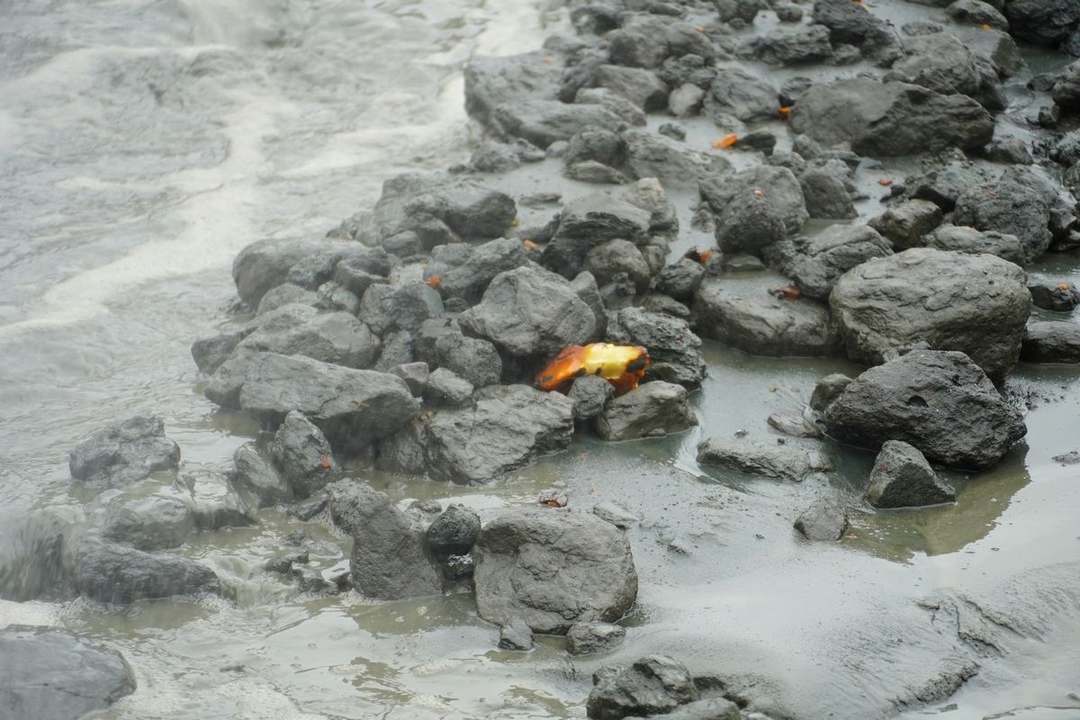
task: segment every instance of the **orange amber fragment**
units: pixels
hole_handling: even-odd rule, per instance
[[[432,275],[424,281],[430,287],[437,291],[441,291],[441,277],[438,275]]]
[[[791,110],[791,106],[781,106],[779,109],[779,114],[782,119],[786,119],[789,117]]]
[[[596,375],[610,382],[615,388],[617,394],[622,394],[636,387],[644,374],[650,359],[645,348],[638,346],[623,346],[606,343],[594,343],[584,346],[570,346],[562,350],[535,378],[535,384],[540,390],[566,392],[575,378],[585,375]]]
[[[731,133],[713,142],[713,148],[718,149],[724,149],[735,145],[738,140],[738,135],[735,133]]]
[[[539,249],[539,245],[534,241],[530,239],[523,239],[522,244],[526,249],[535,251]]]

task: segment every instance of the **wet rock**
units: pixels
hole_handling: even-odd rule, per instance
[[[654,263],[655,258],[650,257],[649,248],[659,240],[667,240],[674,241],[679,236],[679,211],[658,180],[654,177],[646,177],[614,193],[621,200],[649,213],[648,242],[643,252],[655,272],[660,266]]]
[[[565,165],[588,161],[595,161],[611,167],[621,166],[625,160],[625,143],[620,135],[612,131],[598,128],[586,127],[577,131],[570,139],[562,159]]]
[[[289,411],[279,426],[269,447],[269,453],[279,474],[288,484],[295,498],[304,499],[320,491],[337,476],[340,469],[329,443],[320,429],[299,411]]]
[[[984,168],[967,161],[960,155],[955,155],[953,159],[940,166],[932,168],[921,174],[906,180],[904,197],[929,200],[935,203],[945,212],[953,211],[958,197],[969,189],[993,181],[993,175]]]
[[[853,379],[840,373],[833,373],[826,376],[817,382],[813,391],[809,404],[812,409],[819,412],[824,412],[825,408],[838,397]]]
[[[503,364],[497,349],[491,342],[478,338],[467,337],[459,333],[452,332],[443,334],[435,340],[434,353],[435,366],[452,371],[475,387],[482,387],[499,382],[503,369]]]
[[[318,294],[314,291],[306,289],[291,283],[284,283],[267,291],[259,302],[255,312],[255,317],[259,318],[287,305],[302,305],[314,308],[318,299]],[[254,325],[251,329],[255,329]]]
[[[822,62],[828,60],[833,54],[829,29],[822,25],[810,25],[791,31],[772,33],[755,38],[748,42],[747,50],[757,59],[769,64],[786,66]]]
[[[521,241],[513,238],[501,238],[479,245],[460,243],[439,246],[433,249],[430,262],[424,273],[425,280],[438,277],[442,299],[460,298],[470,305],[479,301],[491,280],[498,274],[527,264],[528,256]]]
[[[811,422],[802,416],[781,412],[774,412],[767,417],[767,424],[781,433],[794,437],[801,437],[818,438],[822,435],[820,430]]]
[[[566,203],[562,210],[560,223],[554,239],[545,247],[543,259],[545,265],[567,278],[572,278],[584,268],[585,257],[591,249],[612,240],[621,239],[632,242],[636,245],[644,243],[650,226],[651,214],[629,203],[603,193],[595,193],[576,198]]]
[[[595,75],[595,82],[598,87],[607,88],[624,97],[646,112],[661,110],[666,107],[669,88],[654,72],[639,68],[625,67],[617,65],[602,65],[597,68]]]
[[[653,655],[642,658],[629,666],[611,666],[602,668],[593,675],[594,686],[586,702],[587,717],[602,720],[614,720],[630,716],[668,715],[678,707],[699,700],[699,693],[687,668],[681,663],[667,656]]]
[[[966,226],[943,225],[922,237],[921,246],[938,250],[974,254],[991,254],[1018,265],[1024,264],[1027,253],[1023,245],[1017,236],[992,230],[982,231]]]
[[[679,301],[685,302],[691,300],[694,293],[700,284],[705,274],[705,270],[701,263],[692,260],[688,258],[682,258],[667,266],[656,276],[655,285],[657,290]]]
[[[787,232],[797,232],[809,217],[800,184],[792,172],[785,167],[758,166],[729,176],[712,178],[700,184],[701,197],[715,214],[722,215],[729,205],[746,203],[749,198],[759,198],[757,192],[762,193],[760,198],[776,211]]]
[[[1055,103],[1064,108],[1071,109],[1080,108],[1080,60],[1067,66],[1059,73],[1051,91]]]
[[[409,389],[410,393],[415,397],[420,397],[423,393],[430,375],[430,369],[428,363],[419,361],[394,366],[388,371],[404,380]]]
[[[440,294],[426,283],[410,283],[401,285],[374,285],[367,290],[362,298],[358,317],[378,335],[397,330],[416,331],[425,320],[442,317],[445,312]]]
[[[159,495],[153,495],[148,497],[134,498],[110,505],[102,532],[104,539],[130,546],[147,552],[177,547],[183,544],[196,527],[191,507],[178,498]]]
[[[759,75],[755,75],[736,65],[718,65],[716,74],[709,88],[709,92],[705,100],[706,109],[714,121],[725,116],[734,117],[743,122],[758,122],[776,119],[779,115],[779,103],[777,90],[773,85]]]
[[[878,449],[888,440],[902,440],[919,449],[928,460],[959,469],[984,469],[995,465],[1012,445],[1026,433],[1026,427],[1018,410],[1005,402],[984,372],[963,353],[952,351],[917,350],[862,373],[824,410],[825,433],[839,441],[865,448]]]
[[[1047,310],[1059,312],[1070,312],[1080,303],[1080,291],[1072,282],[1056,282],[1044,276],[1028,276],[1028,289],[1031,294],[1033,303],[1036,307]]]
[[[308,550],[301,550],[281,555],[270,560],[265,563],[264,568],[267,572],[272,572],[283,575],[288,575],[291,571],[294,564],[299,564],[303,565],[309,563],[310,559],[310,554]]]
[[[260,508],[272,506],[278,503],[289,502],[293,499],[293,491],[291,486],[281,475],[270,460],[262,456],[254,442],[248,442],[236,449],[233,457],[235,482],[240,492],[247,496],[255,507]]]
[[[136,689],[136,681],[131,668],[120,653],[94,641],[74,635],[64,629],[23,625],[10,625],[0,630],[0,718],[37,718],[53,720],[75,720],[104,709]]]
[[[387,373],[351,369],[303,358],[264,353],[256,358],[249,368],[239,393],[239,407],[269,427],[279,426],[290,411],[296,410],[302,413],[321,430],[334,448],[347,452],[367,446],[382,437],[393,433],[419,413],[419,406],[401,379]]]
[[[708,89],[716,75],[716,69],[707,61],[706,57],[693,53],[666,59],[657,71],[658,76],[670,87],[677,88],[689,85],[702,89]]]
[[[671,188],[691,187],[711,177],[727,174],[731,167],[727,159],[716,153],[699,152],[688,148],[685,144],[645,131],[630,130],[623,133],[622,137],[626,144],[626,167],[637,178],[655,178]]]
[[[754,192],[748,192],[728,203],[716,219],[714,231],[718,247],[725,253],[734,253],[743,252],[759,256],[768,248],[785,237],[786,233],[784,223],[777,207],[764,197],[761,190]]]
[[[255,520],[253,513],[233,487],[226,475],[215,471],[197,468],[187,468],[181,473],[172,487],[163,492],[172,494],[188,504],[191,509],[196,529],[214,531],[229,527],[246,527],[254,524]]]
[[[572,625],[567,632],[567,652],[571,655],[582,655],[608,652],[620,646],[625,639],[626,630],[622,626],[601,622],[579,622]]]
[[[476,599],[479,615],[490,622],[504,624],[518,617],[522,617],[534,632],[564,634],[576,621],[617,621],[633,604],[637,595],[638,580],[629,543],[621,531],[593,515],[539,506],[512,509],[502,513],[484,527],[475,549],[476,565],[475,575]]]
[[[778,298],[769,291],[769,287],[783,283],[783,279],[775,276],[763,278],[705,280],[696,292],[692,312],[692,327],[703,337],[716,339],[751,354],[777,357],[794,356],[820,357],[835,354],[840,346],[840,336],[827,308],[811,300]]]
[[[1034,161],[1026,143],[1018,138],[1003,138],[990,142],[983,150],[983,157],[992,162],[1003,164],[1032,165]]]
[[[895,204],[883,214],[870,220],[868,224],[889,241],[893,249],[898,251],[921,245],[922,238],[940,225],[943,215],[939,206],[927,200],[912,199]]]
[[[465,94],[465,107],[468,114],[490,129],[494,126],[492,115],[496,106],[505,102],[538,98],[554,100],[558,95],[564,65],[554,53],[543,50],[528,53],[506,56],[490,56],[476,55],[464,67]]]
[[[864,57],[883,66],[889,65],[900,53],[897,40],[889,25],[859,4],[847,3],[842,0],[816,0],[813,5],[812,22],[826,26],[830,32],[830,41],[834,47],[846,45],[858,48]]]
[[[496,106],[493,115],[494,124],[506,135],[522,138],[541,148],[546,148],[556,141],[569,139],[580,127],[593,126],[614,131],[619,130],[626,121],[604,106],[597,104],[567,104],[554,100],[524,100],[517,102],[507,102]]]
[[[895,63],[884,79],[921,86],[943,95],[962,94],[973,97],[980,91],[981,77],[974,55],[959,39],[949,33],[938,33],[909,39],[904,44],[906,56]]]
[[[803,536],[812,541],[837,541],[842,537],[848,526],[848,521],[846,511],[837,499],[831,496],[817,498],[796,520],[794,526]]]
[[[363,255],[352,254],[341,259],[335,266],[333,276],[333,281],[359,298],[371,285],[385,283],[391,270],[391,264],[388,254],[381,248],[366,248],[369,252]]]
[[[1050,229],[1051,217],[1051,202],[1025,169],[1012,174],[1007,173],[997,182],[971,187],[958,196],[952,222],[958,225],[969,225],[981,231],[996,231],[1017,236],[1024,247],[1025,264],[1035,260],[1047,250],[1053,237]]]
[[[533,649],[535,643],[533,633],[526,621],[521,618],[515,618],[500,627],[500,638],[498,644],[499,649],[526,651]]]
[[[476,513],[460,505],[451,505],[437,517],[427,529],[426,536],[429,546],[437,557],[444,558],[453,555],[465,555],[470,553],[479,536],[481,529],[481,521]]]
[[[757,713],[753,713],[745,716],[740,713],[739,706],[732,701],[721,698],[712,697],[691,702],[681,705],[671,712],[660,716],[649,716],[653,718],[663,718],[667,720],[744,720],[769,720],[766,716]]]
[[[621,529],[626,529],[638,523],[641,519],[640,515],[631,511],[619,504],[613,501],[600,501],[592,509],[593,514]]]
[[[1080,7],[1068,0],[1008,0],[1005,5],[1004,13],[1009,21],[1012,34],[1016,37],[1035,44],[1046,45],[1054,45],[1063,40],[1080,25]]]
[[[621,125],[604,125],[610,130],[618,130],[627,126],[643,126],[647,123],[645,113],[631,101],[616,93],[606,88],[580,88],[574,96],[573,102],[579,105],[593,105],[601,107],[622,121]],[[559,142],[558,140],[549,147],[548,151],[553,157],[557,156],[555,150]]]
[[[127,604],[137,600],[220,593],[220,582],[214,572],[208,567],[188,558],[147,552],[90,537],[80,542],[74,550],[71,573],[74,590],[80,595],[104,603]]]
[[[561,449],[569,444],[573,430],[573,401],[558,393],[544,393],[522,385],[490,386],[476,392],[474,407],[439,411],[432,416],[426,426],[427,436],[426,459],[428,471],[433,479],[464,484],[487,481],[529,464],[539,455]]]
[[[1056,363],[1075,364],[1080,363],[1080,325],[1065,321],[1045,321],[1030,323],[1025,330],[1020,358],[1026,362],[1041,363]]]
[[[332,241],[312,239],[269,239],[258,241],[247,246],[237,255],[233,262],[232,273],[238,294],[242,301],[250,307],[256,307],[266,292],[273,288],[286,282],[289,270],[302,259],[325,250]],[[333,243],[336,247],[344,243]]]
[[[609,341],[621,344],[642,346],[648,350],[651,361],[645,377],[679,384],[689,389],[696,389],[706,377],[707,369],[701,350],[702,343],[699,337],[689,329],[688,321],[668,315],[650,312],[641,308],[630,307],[619,310],[615,317],[615,322],[609,329]]]
[[[353,537],[353,548],[350,563],[350,575],[355,588],[367,597],[380,600],[395,600],[441,594],[442,589],[441,572],[426,548],[424,534],[406,514],[397,508],[389,497],[360,480],[348,479],[339,481],[328,486],[331,516],[336,525]]]
[[[195,340],[191,347],[191,354],[200,372],[206,375],[211,375],[225,362],[241,340],[255,330],[255,325],[246,324],[239,327],[232,328],[220,333],[209,334]]]
[[[924,341],[933,349],[963,351],[991,377],[1001,378],[1015,365],[1031,302],[1022,268],[990,255],[971,255],[916,248],[892,256],[871,260],[853,269],[838,279],[829,301],[850,358],[867,365],[879,364],[892,352]]]
[[[424,397],[426,404],[431,406],[440,405],[455,407],[465,406],[471,403],[474,387],[470,382],[443,366],[431,372],[425,392]]]
[[[595,426],[598,435],[604,440],[617,441],[661,436],[682,431],[697,424],[697,419],[689,404],[689,393],[683,386],[661,381],[656,381],[643,384],[627,393],[608,402],[601,414],[597,417]]]
[[[589,420],[598,416],[603,410],[605,405],[615,394],[614,386],[606,380],[594,375],[585,375],[575,379],[567,396],[575,403],[573,411],[575,420]]]
[[[367,368],[374,364],[380,350],[380,341],[364,322],[345,312],[320,313],[315,307],[296,304],[288,304],[260,317],[258,327],[238,344],[238,350],[278,353],[284,355],[300,355],[324,362],[355,368]]]
[[[466,332],[490,341],[511,355],[519,357],[554,354],[569,345],[586,344],[597,334],[597,318],[594,312],[578,295],[567,280],[541,268],[533,266],[519,268],[499,274],[488,287],[481,302],[460,315],[459,322]]]
[[[819,170],[809,170],[801,175],[799,179],[807,210],[812,218],[823,219],[854,219],[858,214],[853,202],[842,180],[827,172]]]
[[[564,171],[564,176],[570,179],[588,183],[618,185],[629,183],[631,179],[619,171],[595,161],[584,161],[574,163],[566,167]]]
[[[919,450],[906,442],[895,440],[890,440],[883,443],[870,474],[870,484],[866,492],[866,498],[871,505],[880,508],[913,507],[931,505],[955,501],[955,493],[942,483]]]
[[[119,487],[131,484],[144,479],[154,472],[177,469],[180,459],[180,448],[176,443],[165,436],[163,419],[155,416],[135,416],[119,423],[96,430],[73,449],[69,456],[69,468],[73,478],[88,483]]]
[[[921,152],[936,152],[952,147],[971,149],[986,145],[993,137],[994,125],[992,116],[973,99],[960,95],[942,95],[923,87],[899,82],[882,83],[868,78],[855,78],[828,85],[814,85],[803,94],[791,112],[789,126],[793,132],[802,133],[827,146],[848,142],[853,151],[861,155],[882,156],[901,156]]]
[[[626,240],[615,239],[590,249],[585,257],[584,268],[594,276],[599,285],[604,285],[620,274],[624,274],[634,285],[636,292],[641,293],[648,289],[651,279],[651,269],[636,245]]]
[[[670,93],[668,99],[668,112],[676,118],[685,118],[693,116],[700,112],[706,93],[703,89],[691,83],[684,83]],[[685,140],[685,132],[682,137],[673,136],[668,131],[667,134],[677,140]]]
[[[790,241],[784,241],[776,250],[783,273],[791,278],[806,297],[818,299],[826,299],[841,276],[849,270],[873,258],[881,258],[893,254],[889,243],[870,227],[858,225],[831,225],[815,235],[797,237]]]
[[[635,68],[654,68],[660,65],[668,55],[669,51],[664,32],[664,26],[659,23],[659,19],[650,19],[642,18],[608,34],[610,61],[615,64]]]
[[[833,470],[833,464],[820,450],[794,445],[763,445],[740,439],[712,437],[699,444],[697,450],[697,461],[702,464],[716,466],[739,472],[792,481],[800,482],[812,473]]]
[[[786,23],[798,23],[803,19],[804,11],[800,5],[794,3],[784,2],[778,2],[774,4],[773,9],[780,21]]]

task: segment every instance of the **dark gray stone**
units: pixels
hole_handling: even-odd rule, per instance
[[[479,301],[491,280],[500,273],[525,265],[528,261],[528,256],[520,240],[509,238],[501,238],[479,245],[459,244],[441,245],[433,249],[430,262],[424,274],[425,280],[438,276],[441,294],[444,299],[461,298],[471,305]]]
[[[482,618],[501,625],[521,616],[534,632],[563,634],[576,622],[596,620],[610,622],[617,620],[633,605],[637,595],[638,580],[629,543],[620,530],[593,515],[539,506],[510,509],[499,515],[484,527],[474,552],[477,562],[474,576],[478,612]]]
[[[579,622],[572,625],[567,632],[567,652],[571,655],[581,655],[602,653],[611,651],[621,645],[625,639],[626,631],[623,627],[614,624],[601,622]]]
[[[711,697],[694,701],[681,705],[668,714],[648,716],[656,720],[662,719],[667,720],[742,720],[743,716],[740,712],[739,707],[736,703],[722,698]],[[766,716],[756,713],[747,716],[747,720],[767,720]]]
[[[837,499],[831,496],[817,498],[796,520],[794,526],[803,536],[812,541],[837,541],[842,537],[848,525],[848,521],[846,511]]]
[[[761,190],[747,192],[728,203],[716,219],[714,231],[718,247],[725,253],[736,253],[743,252],[759,256],[772,245],[786,237],[785,226],[778,208],[766,198]]]
[[[655,279],[655,285],[656,289],[678,301],[685,302],[690,301],[705,275],[705,269],[702,264],[691,259],[683,257],[662,269]]]
[[[1026,327],[1020,358],[1026,362],[1075,364],[1080,363],[1080,326],[1073,322],[1059,321],[1032,322]]]
[[[472,396],[475,389],[472,383],[445,367],[440,367],[431,372],[428,381],[424,396],[426,406],[444,405],[454,407],[458,407],[471,404]]]
[[[827,299],[839,278],[849,270],[873,258],[880,258],[893,254],[889,243],[870,227],[859,225],[831,225],[815,235],[798,237],[790,241],[785,241],[775,250],[780,257],[780,266],[785,275],[791,277],[804,295],[817,299]]]
[[[821,25],[809,25],[790,31],[781,31],[760,36],[748,42],[748,50],[757,59],[769,64],[789,66],[827,61],[833,54],[829,29]],[[775,103],[774,115],[780,104]]]
[[[921,245],[923,236],[931,232],[940,225],[943,215],[941,208],[936,204],[927,200],[913,199],[895,204],[879,216],[870,220],[869,225],[889,241],[893,249],[898,251]]]
[[[233,457],[235,482],[240,492],[251,499],[252,504],[258,508],[273,506],[278,503],[289,502],[293,499],[293,489],[275,468],[271,460],[263,457],[254,442],[248,442],[236,449]]]
[[[661,110],[666,107],[669,88],[654,72],[640,68],[625,67],[617,65],[601,65],[596,69],[595,82],[598,87],[607,88],[621,95],[646,112]]]
[[[377,361],[371,369],[381,372],[391,372],[394,367],[413,363],[415,358],[414,351],[413,337],[411,332],[406,330],[399,330],[386,333],[382,343],[382,348]]]
[[[558,57],[544,50],[508,56],[490,56],[478,55],[471,58],[464,68],[465,94],[465,107],[468,114],[490,129],[493,125],[492,113],[497,105],[508,101],[541,98],[553,100],[558,96],[564,65]]]
[[[606,380],[594,375],[585,375],[575,379],[567,396],[574,402],[574,420],[589,420],[598,416],[603,410],[605,405],[615,394],[615,387]]]
[[[137,600],[209,594],[219,594],[221,589],[219,579],[209,567],[184,557],[145,552],[92,537],[81,541],[74,550],[71,573],[74,589],[78,594],[103,603],[126,604]]]
[[[919,450],[906,442],[890,439],[883,444],[870,475],[870,483],[866,492],[866,498],[871,505],[880,508],[913,507],[931,505],[955,501],[955,493],[942,483]]]
[[[269,239],[258,241],[247,246],[237,255],[233,262],[232,273],[239,297],[250,307],[255,308],[267,291],[286,282],[287,275],[292,266],[307,256],[319,253],[329,246],[340,247],[346,243],[316,239],[289,239]]]
[[[819,428],[803,416],[785,412],[774,412],[767,417],[767,424],[771,427],[784,434],[793,437],[799,437],[820,438],[822,434]]]
[[[128,545],[143,551],[161,550],[181,546],[195,529],[195,521],[191,506],[176,497],[153,495],[147,497],[133,498],[110,504],[102,534],[108,540]]]
[[[481,532],[481,520],[475,512],[460,505],[451,505],[436,518],[426,531],[427,542],[436,556],[444,558],[453,555],[465,555],[470,553]]]
[[[11,720],[75,720],[104,709],[136,689],[136,681],[131,668],[120,653],[94,641],[77,636],[61,628],[10,625],[0,630],[0,717]]]
[[[801,187],[793,173],[786,168],[762,165],[724,177],[715,177],[699,184],[701,197],[715,214],[720,215],[731,205],[745,204],[749,199],[760,199],[776,210],[787,232],[797,232],[809,217]]]
[[[254,515],[233,487],[225,474],[210,470],[195,468],[186,468],[179,476],[170,492],[190,506],[196,527],[201,530],[214,531],[229,527],[246,527],[255,523]]]
[[[329,442],[319,428],[300,412],[290,411],[279,426],[269,447],[269,453],[279,474],[288,484],[297,499],[305,499],[319,492],[330,482],[336,478],[340,470]]]
[[[1005,16],[994,6],[980,0],[956,0],[948,6],[946,11],[949,17],[956,23],[980,26],[986,25],[999,30],[1009,31],[1009,23]]]
[[[992,230],[980,231],[972,227],[951,225],[943,225],[922,237],[921,246],[944,251],[950,251],[971,254],[991,254],[1018,265],[1024,264],[1027,253],[1023,244],[1017,236]]]
[[[591,249],[612,240],[623,239],[638,245],[646,241],[651,221],[651,213],[605,193],[592,193],[567,202],[562,209],[559,227],[554,238],[544,249],[543,260],[545,265],[568,279],[573,277],[584,269],[585,258]]]
[[[952,222],[957,225],[969,225],[980,231],[996,231],[1017,236],[1024,249],[1025,264],[1034,261],[1047,250],[1053,237],[1050,229],[1051,217],[1051,202],[1038,184],[1033,179],[1029,171],[1023,170],[1015,174],[1004,177],[999,181],[969,188],[958,196]]]
[[[423,393],[430,375],[430,371],[428,363],[418,361],[394,366],[388,371],[405,381],[411,393],[415,397],[420,397]]]
[[[371,328],[376,334],[381,336],[388,332],[397,330],[416,331],[425,320],[443,317],[444,311],[441,295],[426,283],[411,283],[400,285],[374,285],[367,290],[361,300],[359,318]]]
[[[495,107],[492,117],[495,125],[506,135],[522,138],[541,148],[546,148],[556,141],[567,140],[579,129],[590,125],[613,131],[620,130],[626,121],[609,109],[599,104],[567,104],[554,100],[534,99],[502,103]]]
[[[615,322],[609,328],[609,340],[615,343],[645,347],[650,355],[650,364],[646,372],[646,379],[654,379],[682,385],[691,390],[700,386],[708,371],[701,350],[702,343],[699,337],[691,331],[686,320],[633,307],[620,309],[615,317]]]
[[[1054,45],[1063,40],[1080,25],[1080,7],[1071,0],[1006,0],[1004,13],[1009,21],[1011,31],[1015,37],[1037,44],[1046,45]]]
[[[824,412],[828,405],[838,397],[853,379],[840,373],[834,373],[824,377],[816,383],[809,404],[812,409],[819,412]]]
[[[946,32],[907,39],[904,44],[906,55],[895,63],[884,79],[921,86],[943,95],[962,94],[973,97],[980,91],[981,77],[974,54],[956,37]]]
[[[844,220],[856,218],[858,214],[850,195],[843,181],[831,174],[821,170],[812,169],[803,173],[799,179],[807,210],[811,218]]]
[[[535,643],[533,633],[531,629],[523,618],[515,618],[503,625],[500,630],[500,638],[498,644],[499,649],[526,651],[533,649]]]
[[[367,325],[348,313],[342,312],[321,313],[314,307],[292,303],[278,308],[259,317],[257,328],[239,343],[238,350],[278,353],[284,355],[300,355],[324,362],[355,368],[368,368],[373,365],[380,351],[380,341]]]
[[[660,135],[641,130],[629,130],[621,134],[626,145],[626,168],[634,177],[643,179],[654,178],[671,188],[691,188],[711,177],[729,173],[731,166],[729,161],[721,155],[693,150],[685,144]]]
[[[99,429],[78,444],[70,453],[69,466],[72,477],[88,483],[119,487],[131,484],[144,479],[154,472],[177,469],[180,459],[180,448],[176,443],[165,436],[163,419],[156,416],[136,416],[115,424]]]
[[[255,325],[246,324],[239,327],[235,327],[219,333],[211,334],[196,339],[191,346],[191,354],[200,372],[206,375],[212,375],[227,359],[242,339],[255,330]]]
[[[569,139],[567,147],[562,159],[566,166],[585,161],[595,161],[611,167],[621,166],[625,160],[625,144],[620,135],[610,130],[591,127],[587,127],[579,130]]]
[[[816,0],[813,5],[812,18],[814,23],[826,26],[830,32],[830,40],[834,47],[845,45],[857,48],[864,57],[882,66],[886,66],[899,56],[898,42],[890,26],[860,4],[847,2],[843,0]]]
[[[593,675],[594,686],[586,702],[587,716],[599,720],[616,720],[630,716],[668,715],[682,705],[699,700],[699,693],[687,668],[681,663],[667,656],[653,655],[641,659],[629,666],[604,667]]]
[[[985,373],[962,352],[917,350],[868,370],[854,379],[824,411],[825,428],[828,435],[839,441],[876,450],[889,440],[902,440],[919,449],[927,459],[953,468],[980,470],[995,465],[1014,443],[1026,434],[1026,427],[1019,411],[1004,401]]]
[[[697,461],[702,464],[716,466],[744,473],[800,482],[813,473],[833,470],[833,464],[821,451],[811,446],[788,444],[763,445],[740,439],[712,437],[699,444],[697,450]]]
[[[698,421],[689,404],[689,394],[685,387],[672,383],[657,381],[646,383],[608,402],[596,420],[596,432],[602,439],[610,441],[632,440],[647,437],[657,437],[682,431],[697,425]]]
[[[624,274],[634,285],[636,292],[642,293],[648,289],[651,281],[651,269],[637,246],[629,241],[621,239],[615,239],[591,248],[585,256],[584,269],[592,274],[600,286],[607,284],[620,274]]]
[[[758,122],[776,119],[779,115],[779,93],[773,85],[758,74],[753,74],[737,65],[718,65],[716,75],[711,84],[705,102],[706,109],[715,120],[719,116],[732,116],[743,122]]]
[[[491,342],[477,338],[466,337],[458,333],[446,333],[435,340],[435,361],[438,367],[452,371],[475,387],[482,387],[500,382],[503,367],[502,361],[496,348]]]
[[[639,514],[633,512],[613,501],[600,501],[592,509],[593,514],[621,529],[626,529],[640,522],[642,518]]]
[[[1041,309],[1059,312],[1071,312],[1080,302],[1080,291],[1072,282],[1052,280],[1044,276],[1028,276],[1028,289],[1032,296],[1033,305]]]

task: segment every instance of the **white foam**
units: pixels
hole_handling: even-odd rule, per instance
[[[13,625],[57,626],[59,623],[57,606],[45,603],[33,601],[21,602],[13,602],[5,600],[0,600],[0,627],[6,627]]]

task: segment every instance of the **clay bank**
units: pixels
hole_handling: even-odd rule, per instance
[[[1080,5],[1066,0],[812,2],[572,0],[540,51],[473,58],[464,66],[465,105],[480,137],[468,164],[388,179],[377,202],[325,233],[253,242],[232,263],[238,306],[190,346],[202,391],[224,417],[245,419],[250,437],[229,457],[193,463],[154,413],[109,422],[70,451],[71,487],[84,504],[85,523],[42,511],[31,517],[39,563],[7,599],[89,603],[110,614],[189,606],[192,618],[244,608],[252,581],[272,585],[291,622],[276,624],[259,652],[236,648],[228,667],[272,684],[302,711],[329,717],[644,717],[752,719],[889,718],[952,711],[949,717],[1080,718],[1080,561],[1076,375],[1080,366],[1080,218],[1080,30]],[[79,635],[28,625],[0,630],[0,679],[44,672],[88,690],[66,718],[97,709],[123,718],[136,662]],[[3,679],[0,713],[54,706],[56,694]],[[397,680],[350,705],[317,689],[338,674],[362,688],[367,676]],[[294,631],[311,643],[287,662],[274,660],[276,641]],[[394,637],[371,666],[356,669],[354,645]],[[259,563],[229,564],[226,548],[258,547]]]

